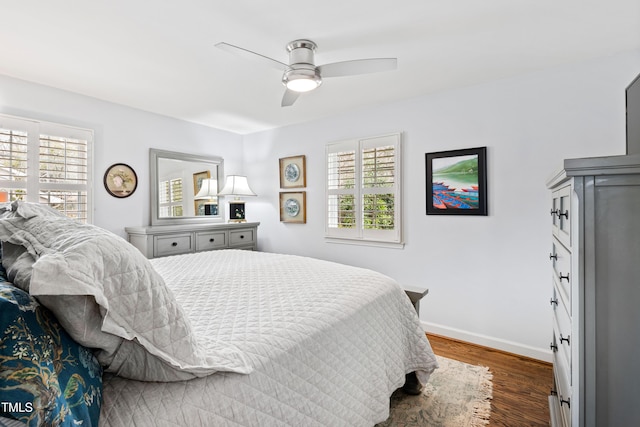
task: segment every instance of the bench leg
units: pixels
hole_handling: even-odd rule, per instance
[[[423,386],[419,381],[417,377],[415,371],[405,375],[405,383],[402,388],[403,392],[410,395],[418,395],[422,392]]]

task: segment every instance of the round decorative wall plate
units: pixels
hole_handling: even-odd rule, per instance
[[[291,198],[286,200],[284,205],[286,213],[291,217],[294,217],[298,215],[300,211],[300,203],[295,199]]]
[[[117,163],[110,166],[104,174],[104,186],[108,193],[117,198],[124,198],[128,197],[134,193],[137,187],[137,176],[134,170],[129,166],[123,163]]]
[[[284,175],[285,173],[285,179],[290,182],[296,182],[300,177],[300,169],[298,165],[294,163],[289,163],[285,168]]]

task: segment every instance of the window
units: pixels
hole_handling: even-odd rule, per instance
[[[56,124],[0,115],[0,200],[8,201],[19,200],[46,204],[60,211],[70,217],[79,219],[86,222],[90,221],[90,198],[91,146],[93,139],[93,131]]]
[[[161,217],[183,217],[183,204],[182,178],[178,178],[159,182],[159,211]]]
[[[378,137],[329,143],[326,148],[326,237],[356,241],[392,243],[402,244],[401,221],[401,174],[400,163],[401,153],[400,146],[401,134],[392,134]]]

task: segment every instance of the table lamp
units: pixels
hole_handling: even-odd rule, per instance
[[[209,201],[204,203],[204,215],[218,215],[218,206],[217,199],[218,195],[217,190],[217,180],[215,179],[208,178],[202,180],[199,192],[194,196],[194,200],[207,200]],[[198,213],[196,211],[196,216]]]
[[[246,222],[245,215],[245,202],[239,198],[242,196],[257,196],[251,189],[248,184],[247,177],[238,175],[230,175],[226,177],[226,181],[224,187],[218,194],[220,196],[225,196],[230,195],[235,197],[234,200],[229,202],[229,222]]]

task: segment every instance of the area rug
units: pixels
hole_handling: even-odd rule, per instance
[[[492,393],[492,375],[487,367],[471,365],[443,357],[437,356],[439,367],[431,376],[429,381],[424,387],[422,394],[414,396],[405,394],[398,390],[391,397],[390,417],[385,422],[375,425],[379,427],[469,427],[486,426],[489,422]]]

